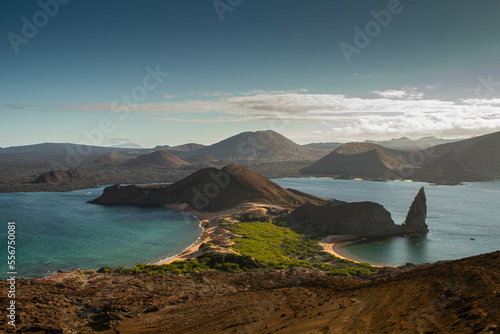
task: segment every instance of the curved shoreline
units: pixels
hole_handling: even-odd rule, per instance
[[[203,225],[202,221],[197,218],[196,216],[190,214],[186,214],[193,217],[198,221],[199,226],[202,230],[200,236],[192,243],[187,247],[180,252],[172,256],[148,263],[148,264],[155,265],[159,265],[163,264],[170,263],[171,260],[179,257],[183,254],[189,252],[198,245],[201,245],[201,242],[205,235],[206,231],[205,227]]]
[[[345,255],[347,254],[339,252],[341,247],[342,249],[344,242],[333,242],[329,243],[321,242],[319,243],[324,249],[324,251],[337,257],[342,259],[351,261],[359,264],[362,263],[369,263],[371,266],[380,268],[390,266],[388,265],[384,265],[374,264],[367,261],[361,261],[358,259],[351,257]]]

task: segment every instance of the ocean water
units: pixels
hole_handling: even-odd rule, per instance
[[[105,206],[85,203],[101,195],[103,188],[97,188],[63,193],[52,193],[48,192],[0,194],[0,243],[1,247],[0,278],[7,277],[7,245],[8,222],[16,222],[16,265],[17,277],[30,278],[48,276],[58,270],[66,271],[76,269],[98,269],[104,266],[118,267],[123,266],[129,267],[141,263],[150,263],[176,255],[198,240],[202,232],[199,221],[193,216],[182,214],[166,208],[147,208],[127,206]]]
[[[58,270],[97,269],[104,266],[119,267],[154,262],[178,254],[195,242],[201,235],[202,229],[195,217],[163,208],[146,208],[127,206],[105,206],[85,203],[103,193],[101,188],[61,193],[26,193],[0,194],[0,255],[0,279],[7,278],[7,222],[16,221],[16,269],[18,278],[28,278],[48,276]],[[424,183],[402,182],[381,182],[327,179],[323,178],[286,178],[273,180],[285,188],[292,188],[319,196],[348,201],[376,201],[390,211],[395,222],[400,225],[404,220],[411,203],[421,186],[425,187],[427,197],[429,233],[418,238],[394,238],[370,242],[347,243],[340,251],[346,255],[365,262],[387,265],[400,265],[408,262],[415,263],[431,262],[461,258],[494,251],[500,249],[500,182],[482,182],[456,186],[437,186]]]
[[[322,178],[285,178],[273,180],[284,188],[292,188],[319,196],[348,201],[373,201],[381,204],[390,211],[396,224],[403,224],[409,208],[420,187],[424,186],[427,198],[427,222],[430,232],[418,238],[405,238],[401,237],[369,242],[346,243],[340,250],[342,254],[361,261],[384,265],[399,265],[407,263],[421,263],[457,259],[500,250],[500,182],[479,182],[456,186],[439,186],[415,182],[382,182],[347,180],[337,180]]]

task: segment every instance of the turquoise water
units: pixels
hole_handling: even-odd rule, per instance
[[[199,238],[202,232],[199,222],[195,217],[179,213],[166,208],[146,208],[127,206],[107,206],[88,204],[86,202],[101,195],[103,188],[98,188],[62,193],[26,193],[0,194],[0,242],[3,256],[0,262],[0,278],[5,278],[7,271],[7,222],[12,221],[16,222],[16,261],[17,277],[33,278],[47,276],[58,270],[66,271],[76,269],[98,269],[104,266],[119,267],[154,262],[177,254],[191,245]]]
[[[58,270],[95,269],[105,266],[134,266],[139,263],[154,262],[177,254],[198,240],[202,230],[196,218],[164,208],[144,208],[128,206],[104,206],[85,203],[103,193],[101,188],[61,193],[28,193],[0,194],[0,247],[4,260],[0,260],[0,278],[7,278],[7,221],[16,221],[16,268],[19,278],[44,277]],[[408,182],[380,182],[305,178],[301,179],[286,178],[273,180],[284,187],[296,189],[319,196],[348,201],[374,201],[380,203],[391,212],[395,223],[401,224],[414,197],[421,186],[425,186],[427,196],[429,233],[419,238],[395,238],[373,242],[348,244],[340,250],[350,257],[376,264],[397,265],[409,262],[418,263],[454,259],[500,250],[500,182],[486,182],[450,187]]]
[[[457,186],[439,186],[414,182],[381,182],[325,179],[321,178],[299,179],[284,178],[273,181],[286,188],[292,188],[319,196],[348,201],[373,201],[381,204],[390,211],[396,224],[403,223],[410,205],[421,186],[425,187],[427,198],[428,213],[427,222],[430,232],[418,238],[394,238],[371,242],[350,243],[341,248],[340,252],[349,257],[375,264],[390,265],[398,265],[408,263],[421,263],[457,259],[494,251],[500,250],[500,182],[480,182]]]

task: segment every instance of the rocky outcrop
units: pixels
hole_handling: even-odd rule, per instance
[[[285,189],[266,178],[241,166],[234,164],[229,164],[220,170],[213,168],[202,169],[171,185],[162,185],[140,186],[135,185],[127,186],[116,185],[105,189],[103,195],[90,202],[97,204],[121,204],[153,206],[170,205],[180,205],[191,210],[215,212],[232,208],[244,203],[255,203],[277,205],[292,208],[308,203],[322,204],[327,201],[318,197],[296,191]]]
[[[104,194],[90,202],[96,204],[120,204],[150,206],[169,206],[181,210],[211,212],[217,212],[233,208],[245,203],[274,205],[294,210],[287,217],[288,226],[319,236],[338,235],[349,235],[367,237],[380,237],[419,233],[428,231],[425,222],[425,194],[421,188],[408,214],[407,222],[403,225],[395,225],[390,213],[382,205],[372,202],[357,202],[351,203],[318,197],[292,189],[285,189],[268,179],[237,164],[229,164],[220,170],[215,168],[202,169],[171,185],[129,186],[115,185],[104,189]]]
[[[306,204],[292,211],[287,217],[287,223],[290,227],[301,230],[319,237],[325,237],[331,235],[349,235],[359,237],[380,237],[401,236],[406,235],[413,236],[422,233],[428,232],[428,228],[425,222],[426,216],[426,199],[424,190],[422,186],[411,206],[404,224],[400,225],[395,224],[390,213],[382,205],[372,202],[355,202],[351,203],[334,200],[322,205]]]
[[[296,209],[287,216],[287,225],[291,227],[319,237],[325,237],[331,235],[347,235],[367,237],[376,237],[389,236],[401,234],[401,226],[396,225],[392,219],[390,212],[385,209],[382,205],[372,202],[355,202],[351,203],[336,201],[323,205],[306,204]]]
[[[422,186],[411,205],[409,210],[405,221],[402,225],[404,233],[407,235],[415,235],[421,233],[425,233],[429,231],[426,221],[427,212],[426,197],[424,188]]]
[[[74,169],[71,169],[67,170],[54,170],[43,174],[33,181],[33,183],[55,183],[68,182],[76,178],[81,178],[82,176],[80,172]]]

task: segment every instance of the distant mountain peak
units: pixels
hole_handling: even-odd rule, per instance
[[[132,166],[147,166],[156,165],[166,167],[171,167],[176,168],[188,165],[190,164],[182,160],[171,153],[166,151],[156,151],[149,154],[144,154],[137,157],[138,158],[133,158],[125,162],[125,165]]]
[[[264,130],[260,131],[248,131],[237,134],[207,147],[202,148],[195,153],[198,154],[206,154],[217,159],[231,161],[251,160],[278,161],[303,160],[313,160],[318,158],[324,154],[321,151],[299,145],[286,137],[272,130]]]
[[[388,171],[399,169],[404,166],[408,166],[407,157],[407,152],[400,151],[389,149],[373,143],[361,143],[351,142],[343,145],[306,168],[302,169],[302,172],[314,174],[329,175],[350,176],[376,178],[384,178]]]

